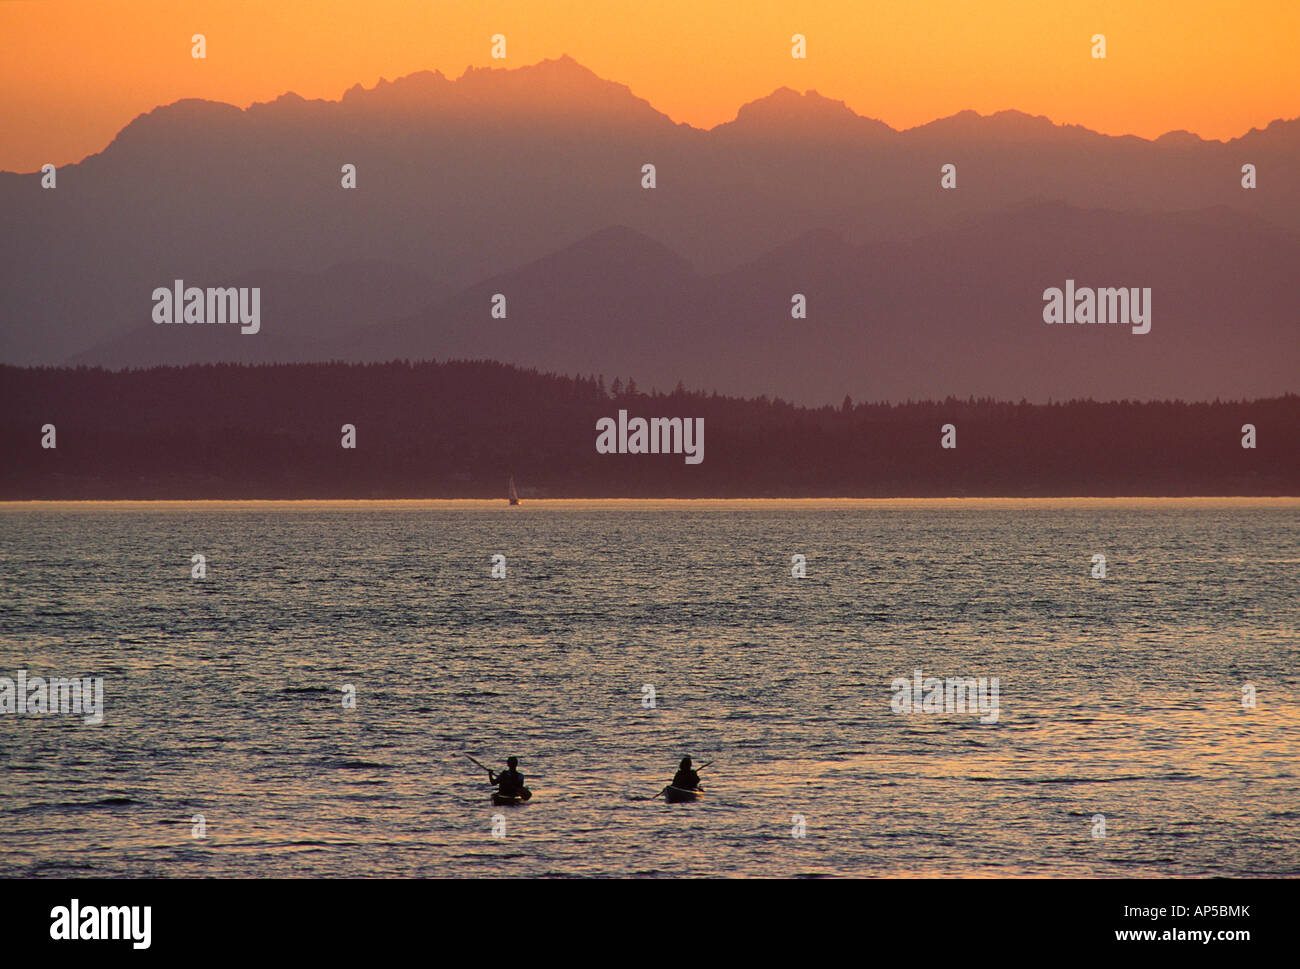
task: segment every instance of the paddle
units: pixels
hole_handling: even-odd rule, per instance
[[[488,774],[490,780],[493,774],[493,771],[482,764],[470,755],[463,755],[481,769],[485,770]]]

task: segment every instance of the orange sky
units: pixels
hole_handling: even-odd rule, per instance
[[[782,85],[818,91],[895,127],[910,127],[972,107],[984,114],[1009,107],[1106,132],[1152,136],[1184,128],[1209,138],[1230,138],[1275,119],[1300,116],[1300,0],[806,0],[645,0],[505,0],[477,3],[389,0],[0,0],[0,170],[33,171],[46,161],[64,165],[99,150],[138,113],[183,97],[202,97],[245,106],[292,90],[306,97],[337,99],[348,87],[431,68],[455,78],[468,66],[520,66],[567,53],[602,76],[621,82],[676,120],[706,128],[734,117],[737,107]],[[492,61],[489,38],[497,32],[508,36],[508,59]],[[207,60],[190,58],[190,36],[200,31],[208,38]],[[1102,62],[1090,57],[1090,36],[1105,33],[1109,56]],[[808,37],[808,59],[790,57],[790,36],[797,32]]]

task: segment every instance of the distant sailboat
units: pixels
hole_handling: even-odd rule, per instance
[[[513,476],[510,475],[508,489],[509,504],[513,506],[519,504],[519,499]]]

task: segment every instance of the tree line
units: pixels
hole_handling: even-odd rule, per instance
[[[1300,495],[1300,395],[1245,401],[1160,402],[1074,400],[1039,404],[974,398],[808,407],[777,399],[731,397],[685,389],[642,391],[631,378],[556,375],[486,361],[396,362],[380,364],[202,365],[134,370],[0,367],[0,499],[398,498],[504,498],[508,476],[514,476],[523,497],[766,497]],[[696,466],[668,454],[597,454],[596,421],[621,409],[633,416],[704,418],[706,459]],[[341,447],[343,425],[355,427],[355,449]],[[1256,447],[1242,447],[1246,424],[1255,427]],[[954,448],[941,448],[944,425],[952,425]],[[43,428],[53,425],[55,447],[43,447]]]

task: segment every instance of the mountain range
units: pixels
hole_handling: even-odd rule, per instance
[[[513,70],[475,69],[454,80],[432,71],[348,91],[336,103],[289,95],[244,109],[192,99],[161,107],[132,121],[102,152],[59,170],[56,190],[41,189],[39,174],[0,173],[0,288],[6,296],[0,363],[142,367],[161,363],[486,358],[559,372],[633,376],[644,386],[686,385],[814,403],[972,395],[1018,398],[1205,399],[1279,394],[1295,390],[1300,361],[1294,281],[1300,273],[1300,119],[1279,121],[1224,143],[1176,131],[1154,140],[1109,136],[1008,110],[988,117],[969,112],[900,132],[819,94],[782,89],[740,108],[734,120],[706,131],[675,123],[626,89],[565,58]],[[262,331],[152,324],[150,293],[179,279],[196,286],[256,286],[262,290]],[[1046,326],[1042,292],[1066,284],[1152,289],[1152,332],[1134,336],[1127,327]],[[807,319],[791,318],[791,297],[807,296]],[[1242,189],[1241,167],[1256,165],[1258,188]],[[357,188],[340,187],[342,165],[356,165]],[[939,187],[944,164],[956,165],[956,188]],[[497,292],[507,297],[504,320],[488,312]],[[642,165],[655,165],[656,188],[642,188]]]

